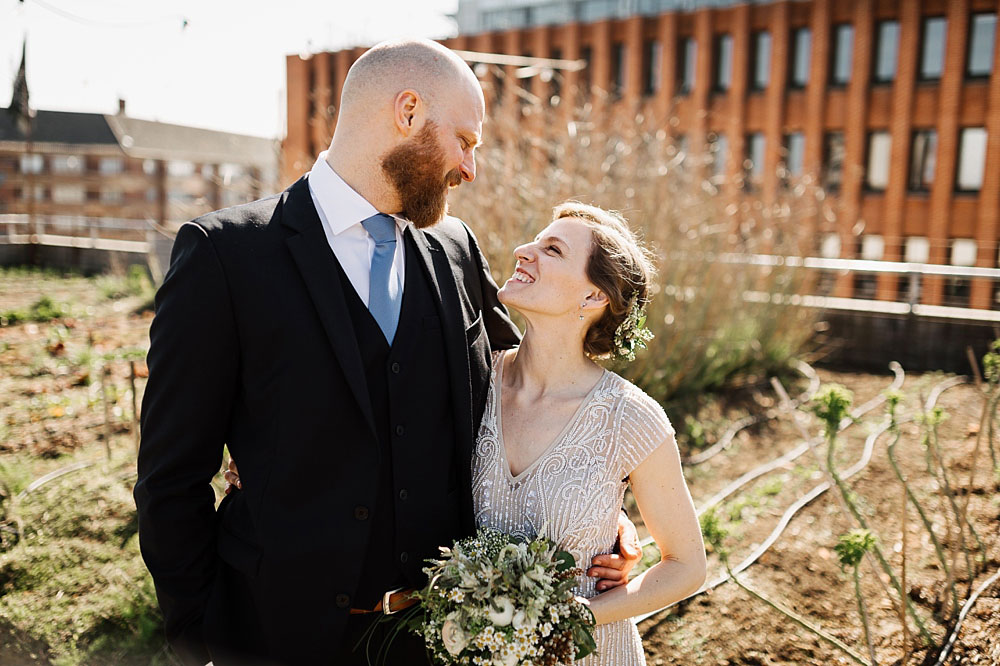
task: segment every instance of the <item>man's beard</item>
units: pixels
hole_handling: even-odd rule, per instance
[[[425,228],[439,221],[447,212],[447,196],[450,186],[461,183],[461,172],[457,168],[450,171],[442,178],[445,163],[444,156],[436,137],[436,124],[428,119],[423,127],[414,137],[391,150],[383,157],[381,166],[400,197],[401,213],[418,228]]]

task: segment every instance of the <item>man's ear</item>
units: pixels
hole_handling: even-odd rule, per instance
[[[423,103],[419,93],[411,89],[406,89],[396,95],[394,107],[394,123],[396,127],[404,136],[408,136],[419,124],[418,120],[423,110]]]

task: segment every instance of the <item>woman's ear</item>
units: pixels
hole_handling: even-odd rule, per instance
[[[407,88],[396,95],[394,107],[394,123],[396,127],[404,136],[408,136],[415,128],[416,122],[423,106],[421,96],[415,91]]]
[[[605,306],[609,304],[609,300],[606,294],[602,290],[596,289],[587,295],[587,304],[593,306]]]

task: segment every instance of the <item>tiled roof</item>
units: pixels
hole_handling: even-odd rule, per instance
[[[246,165],[276,166],[280,147],[276,140],[143,120],[120,115],[38,110],[32,122],[32,141],[37,144],[48,143],[119,146],[127,155],[143,159],[184,160],[202,163],[232,163]],[[0,108],[0,142],[24,142],[26,138],[9,110]]]
[[[204,129],[143,120],[120,115],[107,115],[105,119],[125,152],[132,156],[140,158],[188,160],[209,163],[235,163],[247,165],[252,164],[276,163],[279,148],[276,140]]]
[[[117,145],[118,141],[102,114],[38,110],[32,122],[32,140],[37,143],[55,143],[85,145]],[[20,142],[27,140],[9,109],[0,109],[0,141]]]

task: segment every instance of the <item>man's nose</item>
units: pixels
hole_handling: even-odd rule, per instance
[[[459,167],[462,179],[467,182],[471,182],[474,181],[476,174],[476,168],[474,155],[471,154],[465,158]]]

